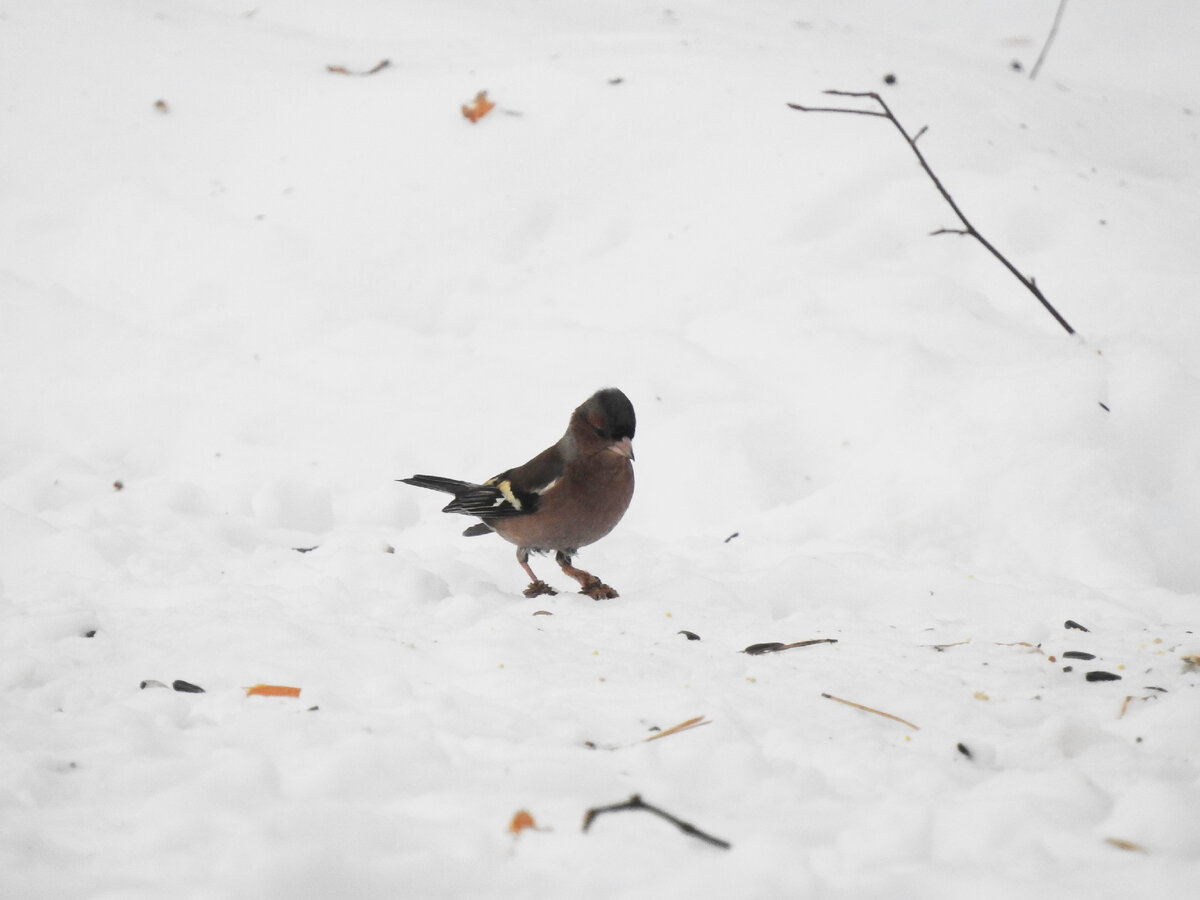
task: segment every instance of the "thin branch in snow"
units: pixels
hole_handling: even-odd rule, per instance
[[[858,703],[840,698],[826,693],[821,693],[822,697],[854,708],[881,716],[903,724],[915,730],[920,730],[918,726],[902,718]]]
[[[704,832],[689,823],[683,821],[659,808],[644,802],[638,794],[634,794],[625,802],[602,807],[598,807],[587,810],[584,817],[583,826],[583,831],[587,832],[595,818],[604,813],[633,810],[642,810],[658,816],[673,824],[683,832],[722,849],[730,849],[732,844]]]
[[[1044,307],[1070,335],[1076,332],[1044,295],[1033,278],[1025,275],[1019,270],[992,244],[981,234],[967,218],[957,203],[934,172],[917,146],[917,139],[927,130],[923,128],[914,136],[909,134],[882,97],[877,92],[852,92],[828,89],[824,94],[853,98],[873,100],[882,110],[836,107],[814,107],[793,103],[787,104],[790,108],[805,112],[829,112],[885,118],[898,130],[917,158],[922,168],[962,224],[962,229],[940,229],[934,234],[947,234],[952,233],[972,236],[1005,267]]]
[[[1056,35],[1064,13],[1067,2],[1067,0],[1060,0],[1055,15],[1053,23],[1040,53],[1030,73],[1030,81],[1035,79],[1048,53],[1050,47]]]

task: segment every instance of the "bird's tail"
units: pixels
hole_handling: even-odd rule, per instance
[[[477,486],[472,483],[438,476],[422,475],[418,474],[398,481],[411,485],[457,495]]]

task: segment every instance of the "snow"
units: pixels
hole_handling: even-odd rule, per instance
[[[461,2],[7,2],[0,21],[0,873],[2,898],[647,897],[1185,897],[1200,875],[1200,673],[1184,658],[1200,654],[1200,357],[1197,6],[1183,2],[1072,4],[1037,81],[1027,77],[1058,4],[751,2],[466,4]],[[417,471],[480,479],[527,458],[560,435],[570,409],[605,384],[622,387],[638,408],[637,495],[622,525],[579,559],[622,593],[600,604],[568,592],[526,601],[510,545],[465,537],[434,496],[393,482]],[[887,121],[789,110],[786,103],[828,104],[824,89],[880,90],[909,130],[974,224],[1042,288],[1081,336],[1072,337],[975,241],[928,232],[958,223]],[[733,846],[722,851],[642,811],[603,814],[583,833],[583,813],[636,795]],[[498,107],[474,126],[459,111],[482,89]],[[838,641],[749,656],[746,645],[820,639]],[[257,683],[300,686],[301,698],[246,696]],[[179,679],[205,688],[196,694],[140,684]],[[656,733],[701,715],[701,725],[647,742]],[[539,830],[507,831],[523,808]],[[550,559],[534,570],[566,589]]]

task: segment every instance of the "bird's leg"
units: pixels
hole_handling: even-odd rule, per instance
[[[583,570],[571,565],[571,557],[562,551],[558,551],[555,558],[565,574],[579,582],[581,586],[580,592],[596,600],[617,598],[619,595],[617,591],[604,583],[597,577]]]
[[[557,591],[535,575],[528,563],[529,551],[524,548],[518,548],[517,556],[518,561],[530,578],[531,582],[523,592],[525,597],[531,598],[543,595],[556,595]]]

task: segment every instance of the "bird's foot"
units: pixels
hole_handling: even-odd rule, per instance
[[[528,598],[532,598],[545,595],[555,595],[559,592],[553,588],[541,579],[535,579],[523,592],[524,596]]]
[[[619,597],[618,591],[604,583],[598,578],[594,576],[589,576],[590,581],[582,582],[582,586],[579,592],[588,596],[595,600],[611,599]]]

